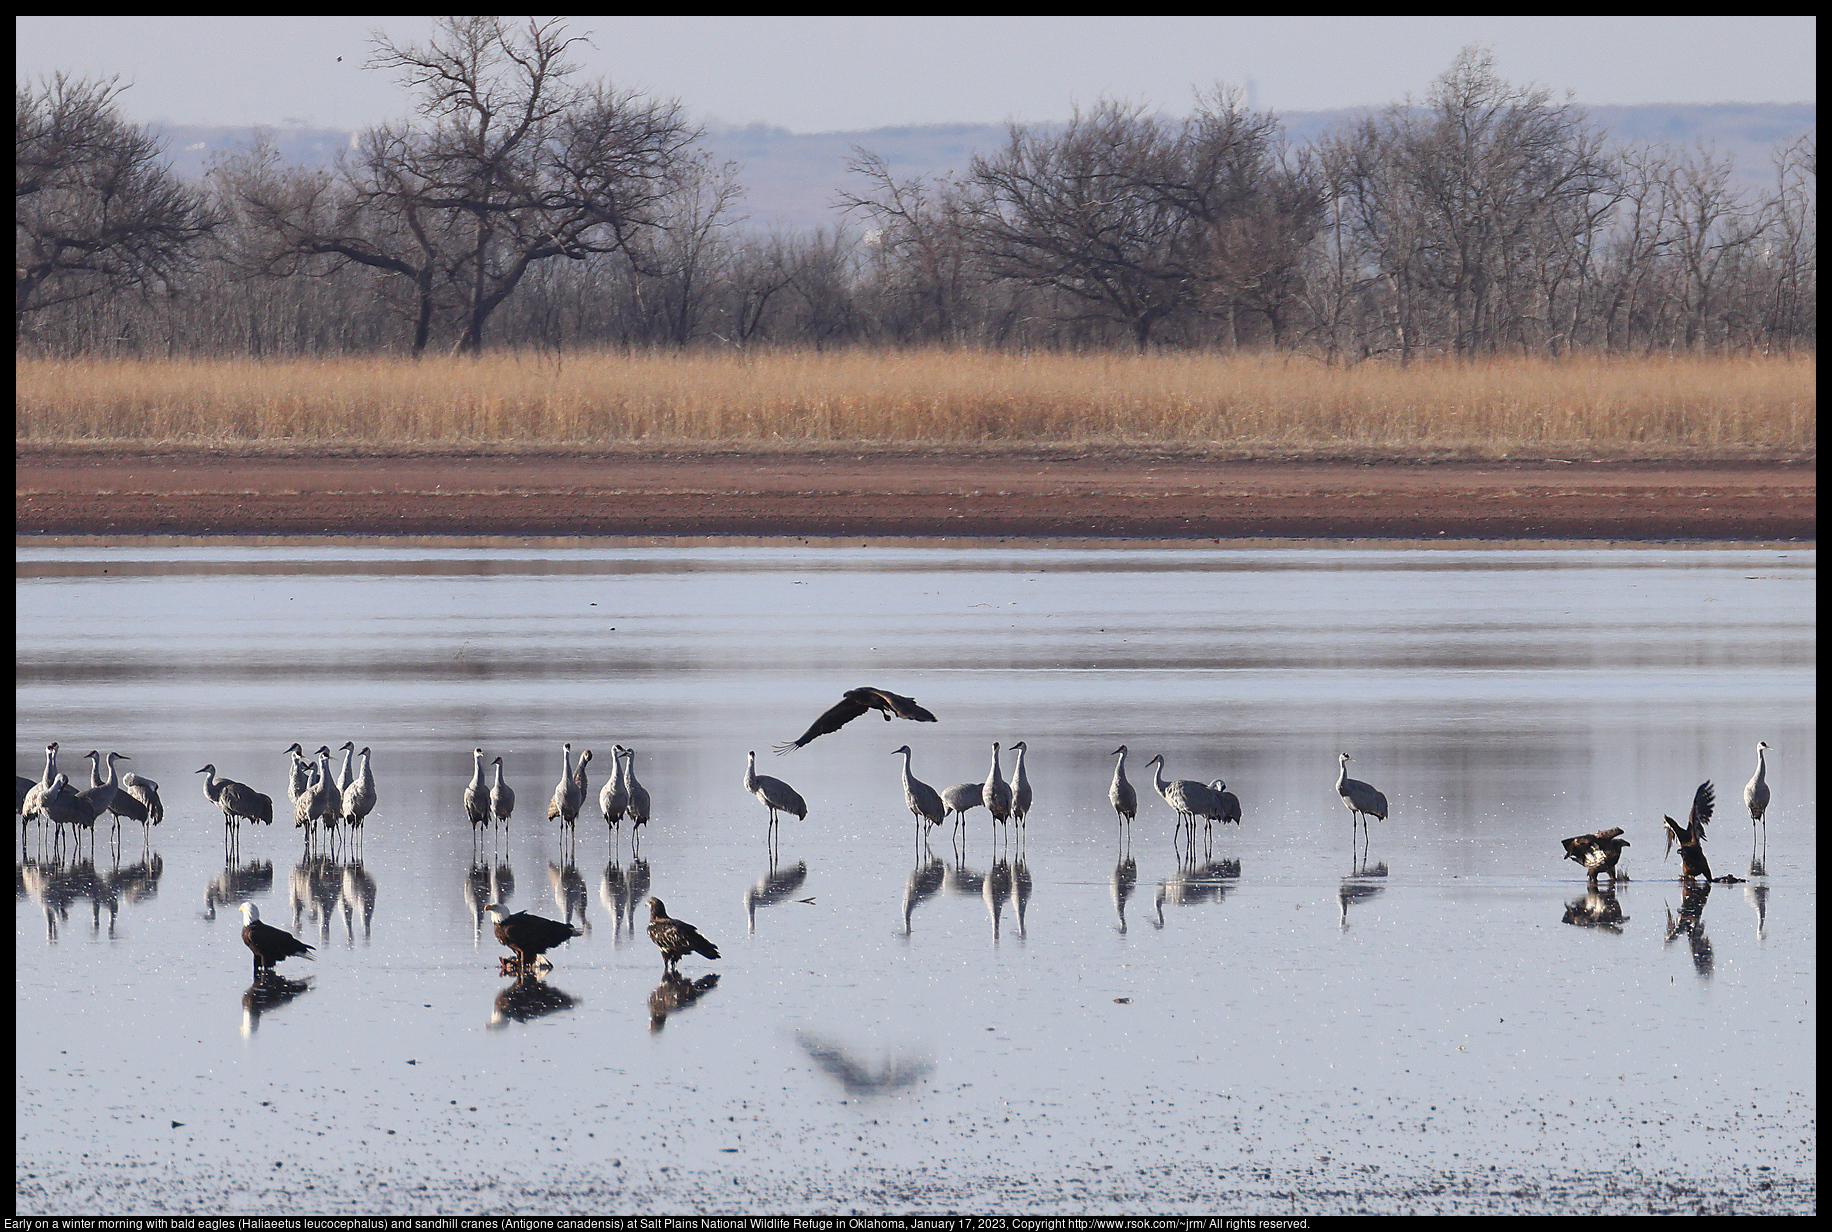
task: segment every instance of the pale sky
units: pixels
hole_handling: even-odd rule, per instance
[[[1505,80],[1574,92],[1580,104],[1815,102],[1816,19],[1809,17],[1135,17],[1048,18],[1026,17],[601,17],[570,19],[568,31],[592,38],[577,54],[587,76],[681,101],[698,122],[769,123],[800,132],[849,131],[901,125],[1054,121],[1106,94],[1185,112],[1194,86],[1252,83],[1256,105],[1286,112],[1384,104],[1423,93],[1466,44],[1488,45]],[[431,21],[416,17],[31,17],[16,17],[16,82],[60,72],[133,82],[120,104],[131,120],[214,125],[289,125],[356,129],[409,114],[409,98],[386,73],[363,70],[374,28],[399,41],[424,41]]]

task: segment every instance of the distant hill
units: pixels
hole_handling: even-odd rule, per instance
[[[708,129],[705,143],[718,159],[739,162],[750,226],[802,229],[834,225],[841,217],[830,205],[849,177],[844,167],[855,146],[880,155],[899,179],[965,170],[974,153],[999,148],[1008,136],[1005,124],[932,125],[801,135],[782,128],[756,124]],[[1772,177],[1771,159],[1776,143],[1791,142],[1816,127],[1816,104],[1724,104],[1588,106],[1587,113],[1623,143],[1665,141],[1683,146],[1701,142],[1735,158],[1739,180],[1748,188],[1766,187]],[[265,134],[289,164],[327,165],[353,141],[354,133],[327,129],[271,129],[154,125],[169,142],[169,155],[181,175],[202,176],[214,156],[245,147],[259,131]],[[1288,134],[1296,141],[1310,141],[1370,109],[1281,113]]]

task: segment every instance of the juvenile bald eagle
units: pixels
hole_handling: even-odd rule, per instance
[[[1671,854],[1674,843],[1678,843],[1682,857],[1682,880],[1700,876],[1709,882],[1712,878],[1710,868],[1702,849],[1702,843],[1714,811],[1715,795],[1712,783],[1707,780],[1697,789],[1686,827],[1682,829],[1676,821],[1669,816],[1663,817],[1667,832],[1667,854]]]
[[[261,922],[258,909],[253,903],[243,902],[240,908],[245,922],[241,939],[253,954],[254,974],[258,979],[264,971],[272,971],[278,961],[295,956],[311,957],[314,947],[301,942],[291,934]]]
[[[651,919],[647,933],[663,954],[665,971],[675,969],[680,958],[690,953],[695,953],[716,961],[720,956],[719,950],[692,925],[668,916],[663,901],[652,896],[649,900]]]
[[[498,941],[515,953],[515,960],[503,959],[505,968],[521,972],[530,971],[546,951],[581,934],[582,930],[570,925],[524,912],[510,914],[499,904],[491,903],[483,909],[495,923],[494,931]]]
[[[872,687],[862,687],[845,691],[842,700],[824,713],[797,740],[775,746],[775,752],[780,755],[803,746],[820,736],[835,731],[853,719],[873,709],[881,711],[886,722],[894,716],[921,722],[937,722],[935,716],[910,698]]]
[[[1600,875],[1607,873],[1612,880],[1627,879],[1615,871],[1622,849],[1630,845],[1629,840],[1619,837],[1624,833],[1623,828],[1617,827],[1562,840],[1567,858],[1585,866],[1589,881],[1594,884]]]

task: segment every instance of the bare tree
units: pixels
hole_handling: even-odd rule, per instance
[[[108,291],[168,285],[216,222],[200,191],[181,182],[161,160],[160,144],[147,130],[123,121],[114,103],[123,88],[116,81],[96,82],[70,79],[60,74],[40,86],[20,86],[16,92],[16,328],[31,313]]]

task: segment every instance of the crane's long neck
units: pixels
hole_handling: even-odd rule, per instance
[[[502,775],[502,768],[500,762],[494,764],[494,785],[499,788],[501,787],[503,782]]]
[[[342,766],[340,772],[340,778],[345,779],[349,778],[354,751],[348,747],[343,750],[344,756]]]
[[[1756,776],[1756,781],[1760,784],[1765,783],[1766,773],[1766,764],[1765,759],[1766,749],[1760,746],[1758,747],[1758,770]]]
[[[755,755],[752,751],[747,758],[747,769],[744,776],[743,785],[747,791],[755,793],[757,785],[757,777],[755,773]]]
[[[1339,793],[1347,780],[1346,768],[1347,762],[1346,758],[1339,759],[1339,775],[1337,787]]]
[[[46,766],[42,781],[47,788],[53,783],[57,775],[56,764],[56,746],[48,746],[46,752]]]
[[[1164,775],[1164,764],[1161,758],[1154,760],[1154,787],[1160,794],[1164,793],[1169,784]]]
[[[99,756],[92,755],[88,758],[91,762],[91,787],[101,787],[105,783],[100,770],[100,761]]]
[[[634,749],[625,749],[622,756],[621,780],[627,792],[634,782],[633,765],[635,753]]]
[[[993,747],[991,764],[988,781],[992,782],[1003,781],[1000,767],[999,747],[996,743]]]

